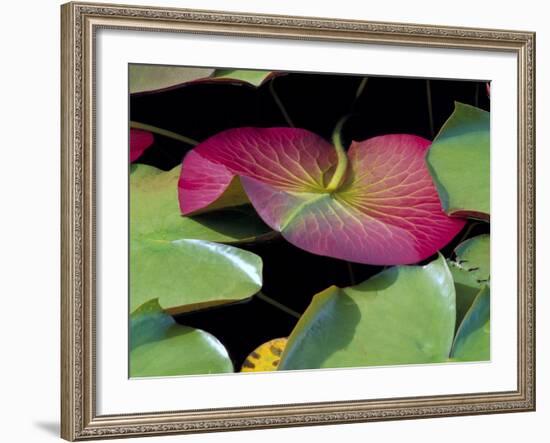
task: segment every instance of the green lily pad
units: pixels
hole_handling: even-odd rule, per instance
[[[203,214],[195,216],[182,216],[179,206],[178,197],[178,183],[180,172],[180,166],[166,172],[149,165],[139,164],[133,164],[130,179],[130,230],[132,238],[146,238],[158,240],[196,239],[227,243],[248,242],[263,236],[269,235],[272,231],[256,214],[251,206],[241,206],[217,212],[213,214]]]
[[[207,68],[196,68],[176,66],[148,65],[140,64],[129,64],[129,89],[130,93],[152,91],[162,89],[195,80],[205,78],[213,73],[213,69]]]
[[[182,239],[173,241],[159,240],[143,240],[131,242],[130,261],[130,307],[132,311],[150,298],[158,298],[161,307],[174,313],[211,305],[241,300],[250,297],[262,287],[262,262],[260,257],[250,252],[227,245],[200,240]]]
[[[456,297],[456,325],[457,329],[473,302],[479,292],[480,286],[473,275],[452,261],[448,260],[448,265],[454,280]]]
[[[452,278],[444,258],[440,255],[436,260],[425,266],[398,266],[390,268],[356,286],[345,288],[331,287],[316,295],[291,334],[281,360],[278,370],[429,363],[443,362],[447,360],[453,339],[455,326],[455,292]]]
[[[235,212],[229,218],[219,214],[209,219],[207,214],[193,218],[180,216],[177,192],[178,168],[165,172],[151,166],[135,164],[130,177],[130,305],[131,312],[149,299],[158,298],[161,307],[174,313],[248,298],[258,291],[262,284],[262,262],[260,257],[252,253],[230,246],[212,242],[211,240],[228,242],[250,239],[269,230],[255,215],[248,215],[244,212]]]
[[[441,129],[428,152],[427,161],[431,173],[437,188],[442,205],[447,215],[466,216],[487,220],[490,216],[490,114],[478,108],[457,102],[453,113]]]
[[[130,317],[130,377],[168,376],[233,372],[233,366],[226,349],[213,335],[201,330],[176,324],[172,317],[164,313],[156,300],[150,300],[138,308]]]
[[[451,359],[455,361],[486,361],[490,359],[490,291],[488,286],[484,286],[480,291],[458,329],[451,353]]]
[[[460,323],[469,309],[480,290],[485,284],[489,284],[490,276],[490,239],[489,235],[481,235],[467,240],[455,248],[456,262],[448,260],[448,264],[454,279],[455,285],[457,309],[457,328]]]
[[[130,316],[130,351],[143,344],[160,340],[165,336],[167,330],[175,324],[175,320],[164,312],[158,303],[158,299],[152,299],[139,306]]]
[[[274,74],[273,71],[257,70],[235,69],[218,69],[212,74],[212,78],[216,78],[236,80],[242,82],[247,83],[256,87],[260,86],[263,83],[271,76]]]
[[[480,285],[490,280],[490,236],[487,234],[474,237],[463,242],[455,248],[456,261],[466,270],[473,275],[476,280]]]

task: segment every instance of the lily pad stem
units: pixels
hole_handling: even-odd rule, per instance
[[[297,312],[280,303],[273,299],[267,296],[261,292],[258,292],[256,295],[258,298],[273,306],[290,315],[298,319],[300,318],[300,314]]]
[[[348,158],[346,153],[342,144],[341,135],[342,127],[349,116],[346,116],[339,120],[333,132],[332,139],[333,144],[336,150],[337,158],[337,165],[333,175],[330,181],[326,187],[327,192],[331,192],[337,190],[342,183],[348,166]]]
[[[361,95],[363,92],[368,81],[368,77],[364,77],[361,81],[356,92],[355,99],[353,105]]]
[[[426,90],[427,98],[428,114],[430,127],[430,131],[432,139],[435,136],[434,121],[432,104],[431,83],[429,79],[427,79],[426,82]]]
[[[196,146],[199,142],[191,138],[178,134],[174,132],[139,122],[131,121],[129,126],[134,129],[139,129],[147,131],[169,138],[180,141],[189,145]]]
[[[275,78],[273,78],[269,83],[269,89],[278,107],[287,123],[290,127],[295,127],[287,111],[279,97],[274,88]]]

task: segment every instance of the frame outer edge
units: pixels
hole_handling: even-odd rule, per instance
[[[530,129],[530,137],[532,137],[532,152],[533,150],[532,167],[533,175],[532,180],[533,186],[531,198],[533,202],[532,217],[533,230],[532,235],[532,288],[533,286],[532,301],[533,311],[531,315],[532,327],[532,365],[533,369],[532,382],[532,410],[536,412],[536,403],[537,399],[536,390],[536,302],[536,32],[532,33],[532,57],[530,65],[532,70],[531,75],[532,85],[531,98],[531,116],[532,126]]]
[[[526,346],[527,355],[524,359],[527,373],[524,379],[527,391],[526,396],[530,406],[530,411],[536,411],[536,32],[530,32],[525,46],[527,53],[525,63],[526,79],[525,118],[524,126],[526,135],[524,143],[528,158],[525,164],[527,194],[524,199],[526,207],[525,211],[528,218],[526,222],[527,238],[525,242],[527,261],[525,272],[527,280],[525,287],[529,293],[524,303],[527,308],[527,317],[524,323],[527,329]]]
[[[518,53],[518,84],[525,87],[518,87],[518,137],[519,141],[518,160],[518,285],[518,389],[522,394],[528,411],[536,411],[536,391],[535,387],[536,373],[535,350],[535,323],[536,319],[535,302],[535,234],[536,230],[535,207],[535,91],[535,33],[526,33],[524,44]]]
[[[75,249],[74,226],[74,183],[73,158],[75,147],[74,134],[75,86],[74,75],[75,62],[74,9],[72,4],[63,4],[61,8],[61,127],[61,238],[61,323],[61,419],[60,436],[65,440],[74,441],[77,434],[78,425],[75,420],[76,396],[75,358],[76,352],[74,335],[75,331],[74,312],[75,304],[74,279],[75,269],[74,265]]]

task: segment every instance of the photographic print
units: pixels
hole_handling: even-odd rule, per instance
[[[456,80],[129,64],[129,317],[129,377],[153,377],[482,361],[490,361],[490,82],[486,80]]]

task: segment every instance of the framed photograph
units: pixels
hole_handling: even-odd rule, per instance
[[[527,32],[81,3],[67,3],[62,11],[62,438],[73,440],[525,411],[535,410],[535,102],[535,34]]]

